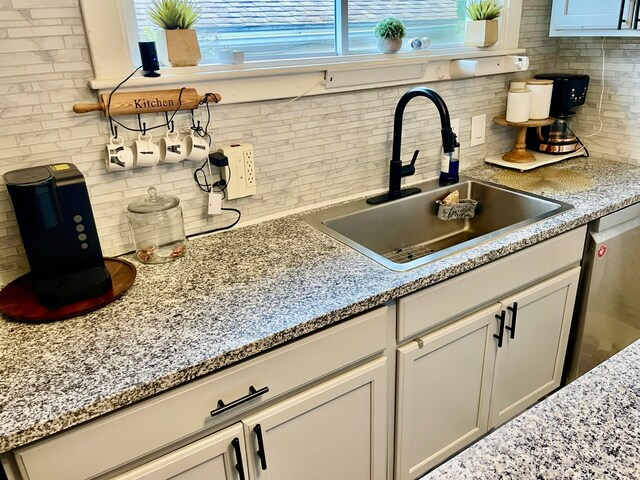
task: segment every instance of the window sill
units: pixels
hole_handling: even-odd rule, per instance
[[[184,86],[195,87],[200,93],[209,92],[221,93],[224,104],[269,100],[295,97],[302,94],[318,95],[400,85],[456,79],[528,70],[527,58],[522,56],[524,49],[485,50],[462,48],[455,51],[448,50],[444,53],[424,52],[405,52],[392,55],[370,55],[352,56],[339,59],[321,59],[312,63],[302,60],[296,65],[281,66],[276,62],[259,62],[236,65],[210,65],[191,67],[161,69],[161,76],[156,78],[132,77],[120,90],[175,88]],[[91,88],[106,93],[115,87],[123,78],[97,78],[89,82]],[[460,64],[456,60],[468,61]]]

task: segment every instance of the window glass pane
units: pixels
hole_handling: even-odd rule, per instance
[[[291,58],[312,57],[335,55],[334,10],[334,0],[258,0],[252,1],[220,0],[198,0],[203,12],[202,18],[196,26],[202,55],[202,64],[218,63],[217,52],[221,50],[241,50],[245,52],[245,61]],[[153,25],[148,14],[149,0],[135,0],[137,22],[141,36],[148,36]]]
[[[376,40],[373,31],[377,22],[388,16],[394,16],[403,21],[407,29],[407,37],[403,45],[402,51],[410,50],[408,39],[415,37],[429,37],[432,42],[432,47],[463,43],[464,39],[465,7],[467,0],[349,0],[349,53],[371,53],[376,51]]]

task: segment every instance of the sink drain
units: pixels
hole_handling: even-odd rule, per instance
[[[422,244],[412,246],[393,250],[383,254],[384,257],[396,263],[406,263],[428,255],[436,251]]]

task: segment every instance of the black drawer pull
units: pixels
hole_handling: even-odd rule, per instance
[[[512,307],[508,305],[507,309],[511,312],[511,326],[508,326],[504,327],[510,332],[510,338],[513,339],[515,338],[516,327],[516,323],[518,307],[518,303],[514,302]]]
[[[242,457],[239,438],[235,437],[231,443],[234,449],[236,457],[237,462],[235,467],[239,475],[239,480],[245,480],[244,468],[243,467]]]
[[[262,470],[267,470],[266,453],[264,447],[264,443],[261,425],[257,423],[254,429],[257,438],[258,446],[257,454],[260,460]]]
[[[498,348],[501,348],[503,345],[504,333],[505,325],[506,311],[502,310],[500,315],[496,314],[495,317],[500,320],[499,333],[500,334],[495,334],[492,336],[498,340]]]
[[[265,394],[270,391],[268,387],[264,387],[258,390],[256,390],[254,386],[249,386],[249,394],[245,396],[235,400],[227,404],[224,403],[222,399],[218,400],[218,408],[209,412],[212,417],[223,413],[240,405],[258,397]]]

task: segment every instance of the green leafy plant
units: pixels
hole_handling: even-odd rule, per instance
[[[404,23],[396,17],[386,17],[377,24],[374,30],[375,37],[386,39],[403,39],[406,35],[406,29]]]
[[[471,20],[475,21],[488,20],[492,20],[498,18],[502,12],[502,4],[497,0],[468,0],[466,8],[467,17]]]
[[[191,28],[199,19],[201,12],[201,7],[190,0],[152,0],[149,12],[150,17],[153,22],[161,28],[166,30],[185,29]]]

